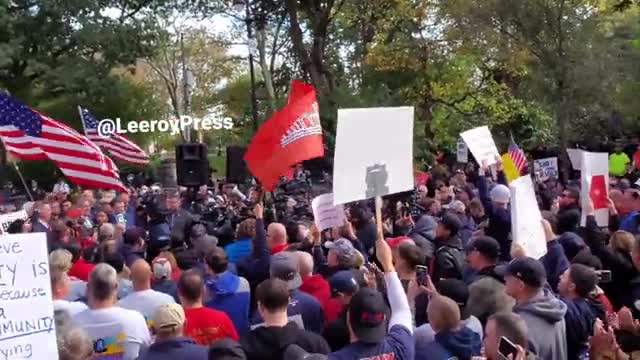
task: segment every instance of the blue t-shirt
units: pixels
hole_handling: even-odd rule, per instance
[[[382,342],[375,344],[370,344],[359,342],[353,343],[342,349],[328,355],[328,360],[413,360],[415,351],[414,346],[414,341],[412,335],[408,329],[401,325],[394,325]]]

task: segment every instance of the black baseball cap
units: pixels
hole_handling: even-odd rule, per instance
[[[367,343],[377,343],[381,342],[387,333],[388,308],[382,294],[379,291],[368,288],[361,288],[354,296],[351,300],[348,308],[349,320],[353,331],[360,341]]]
[[[542,288],[546,282],[547,276],[543,264],[539,261],[532,258],[526,257],[524,258],[516,258],[506,265],[496,267],[496,273],[501,276],[512,276],[517,278],[522,281],[528,286],[536,288]]]
[[[458,216],[451,214],[448,213],[443,216],[439,223],[445,228],[450,231],[451,235],[452,236],[453,236],[457,235],[459,231],[462,226],[462,224]]]
[[[493,260],[498,260],[500,253],[500,246],[498,242],[494,238],[487,236],[481,236],[472,240],[467,247],[467,252],[478,251],[482,255],[488,259]]]

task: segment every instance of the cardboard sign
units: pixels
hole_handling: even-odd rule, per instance
[[[20,219],[25,220],[28,218],[28,214],[25,210],[21,210],[21,211],[14,212],[6,214],[0,215],[0,233],[6,233],[10,225],[16,220]]]
[[[413,107],[395,107],[389,108],[339,109],[334,161],[333,184],[334,204],[341,204],[410,190],[414,188],[413,167],[413,125],[414,111]]]
[[[609,216],[609,212],[607,204],[607,199],[609,176],[608,153],[595,153],[582,151],[581,169],[581,189],[580,193],[581,197],[582,212],[581,217],[581,226],[585,226],[587,214],[586,207],[590,199],[593,203],[595,212],[596,223],[601,227],[608,226]]]
[[[343,226],[346,218],[343,205],[333,205],[333,194],[331,193],[320,195],[313,199],[311,204],[314,217],[314,221],[317,227],[321,231],[338,226]]]
[[[551,178],[558,179],[558,157],[551,157],[547,158],[535,160],[533,165],[536,181],[541,182],[545,181]]]
[[[487,126],[483,126],[466,131],[460,134],[462,138],[478,163],[481,164],[486,161],[488,166],[496,163],[496,159],[499,155],[498,151],[489,129]]]
[[[0,356],[5,359],[58,359],[52,294],[50,280],[47,245],[45,233],[31,233],[28,234],[4,235],[0,236],[0,290],[0,321],[2,325],[2,330],[0,334]]]
[[[462,163],[468,163],[468,148],[466,144],[462,138],[459,138],[457,144],[457,162]]]
[[[582,168],[582,154],[583,150],[579,149],[567,149],[567,153],[569,157],[572,166],[574,170],[581,170]]]
[[[547,251],[547,244],[543,226],[541,222],[542,218],[536,198],[533,182],[530,175],[526,175],[519,178],[510,183],[511,197],[511,215],[513,239],[514,243],[523,247],[527,256],[538,259],[545,255]]]

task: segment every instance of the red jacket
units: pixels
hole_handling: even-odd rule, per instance
[[[316,298],[324,308],[331,296],[331,292],[329,284],[321,275],[317,274],[315,275],[309,276],[303,279],[302,285],[300,286],[299,290],[308,294]]]

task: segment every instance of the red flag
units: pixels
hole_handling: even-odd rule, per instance
[[[305,160],[324,156],[324,147],[316,94],[312,86],[294,80],[287,105],[278,112],[262,126],[252,140],[245,157],[249,170],[262,184],[265,189],[272,191],[277,184],[280,177],[290,173],[290,167]]]
[[[608,206],[605,175],[599,175],[591,177],[591,186],[589,192],[590,197],[592,201],[595,210],[600,209],[606,209]]]

